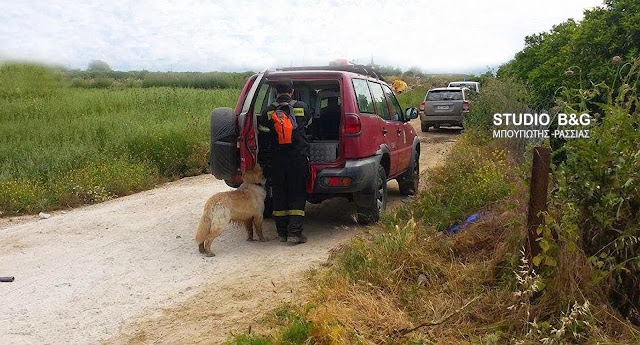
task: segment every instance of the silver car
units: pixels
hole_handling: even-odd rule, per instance
[[[439,88],[430,89],[427,93],[424,100],[420,106],[420,110],[421,128],[422,132],[427,132],[430,127],[438,128],[442,125],[462,126],[464,117],[469,111],[470,104],[469,100],[472,91],[467,88],[451,87]]]
[[[468,88],[472,91],[479,93],[479,88],[480,90],[479,84],[478,82],[466,81],[459,81],[457,82],[450,82],[448,86],[449,87],[453,87]]]

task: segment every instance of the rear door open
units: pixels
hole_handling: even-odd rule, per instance
[[[253,81],[241,105],[239,103],[236,108],[236,111],[239,111],[238,116],[239,135],[237,145],[240,155],[240,169],[242,174],[248,170],[252,170],[256,164],[258,147],[257,142],[257,121],[255,113],[253,110],[256,93],[262,83],[265,72],[263,70]]]

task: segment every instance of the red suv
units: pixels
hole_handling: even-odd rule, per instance
[[[256,163],[259,147],[257,137],[257,117],[267,105],[273,103],[276,94],[273,84],[280,79],[292,80],[294,84],[294,99],[305,102],[311,111],[313,120],[306,133],[310,143],[310,176],[307,184],[308,202],[319,203],[326,199],[339,196],[348,198],[356,204],[358,223],[378,222],[381,213],[386,207],[387,181],[397,179],[402,195],[413,195],[418,189],[420,144],[415,129],[406,122],[418,116],[416,108],[402,109],[391,88],[375,70],[365,66],[341,66],[285,68],[274,71],[265,71],[250,77],[243,88],[235,108],[216,108],[211,115],[211,170],[216,178],[223,179],[231,186],[240,185],[242,172],[252,169]],[[270,213],[270,198],[268,193],[265,210]]]

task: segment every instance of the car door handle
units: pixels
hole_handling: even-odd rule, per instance
[[[399,128],[397,128],[397,133],[399,136],[402,132],[403,131]]]
[[[383,134],[385,134],[386,135],[388,131],[387,129],[383,127],[382,130]]]

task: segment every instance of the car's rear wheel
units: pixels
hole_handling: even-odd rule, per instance
[[[353,198],[356,202],[357,216],[357,222],[361,224],[369,224],[379,221],[381,214],[385,210],[387,201],[387,182],[385,169],[379,164],[377,175],[372,187],[366,191],[360,192]]]
[[[429,125],[426,123],[422,122],[421,125],[421,131],[424,132],[428,132],[429,130]]]
[[[405,196],[417,194],[419,183],[419,153],[414,149],[413,155],[414,159],[411,165],[408,170],[404,173],[397,179],[400,193]]]

